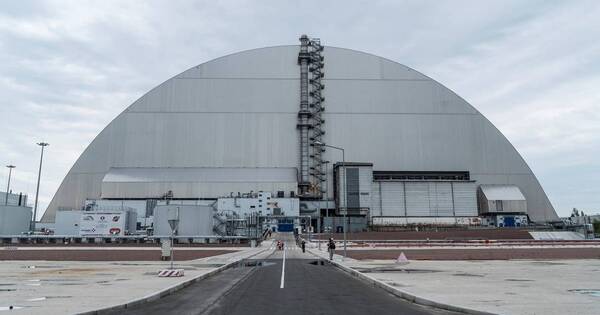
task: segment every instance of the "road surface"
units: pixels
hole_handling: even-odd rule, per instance
[[[287,315],[302,314],[371,314],[375,315],[396,314],[413,314],[417,315],[432,314],[446,315],[454,313],[413,304],[395,297],[384,291],[364,283],[307,253],[303,253],[295,244],[291,234],[279,234],[286,241],[286,249],[247,261],[248,266],[229,269],[215,276],[199,282],[173,294],[153,302],[144,304],[137,308],[118,311],[118,314],[240,314],[248,315],[257,314],[283,314]]]

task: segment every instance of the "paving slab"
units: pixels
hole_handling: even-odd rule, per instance
[[[233,262],[265,248],[258,248],[241,248],[235,252],[177,263],[176,267],[185,269],[185,276],[178,278],[158,278],[156,272],[169,266],[169,262],[128,261],[124,262],[48,261],[3,261],[0,265],[0,311],[3,307],[16,306],[10,314],[74,314],[128,302],[134,299],[143,297],[186,280],[205,274],[225,264]]]
[[[336,255],[334,260],[410,294],[441,303],[498,314],[584,314],[595,315],[600,314],[600,259],[557,260],[512,260],[410,261],[408,265],[399,265],[393,260],[357,260]],[[316,251],[320,256],[326,257],[325,251]]]

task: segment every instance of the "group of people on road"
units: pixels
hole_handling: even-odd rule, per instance
[[[335,253],[336,246],[333,238],[329,238],[327,246],[328,251],[329,255],[329,260],[333,260],[333,256]],[[297,235],[296,237],[296,241],[302,250],[304,254],[306,250],[306,242],[304,239],[300,239]],[[280,240],[278,241],[277,242],[277,247],[279,250],[283,250],[284,242]]]

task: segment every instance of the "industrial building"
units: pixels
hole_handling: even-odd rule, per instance
[[[61,211],[84,210],[91,204],[135,208],[140,225],[151,223],[157,207],[177,204],[202,208],[210,206],[219,217],[218,207],[231,209],[234,203],[240,218],[254,214],[265,216],[307,216],[329,222],[344,214],[367,227],[371,225],[409,225],[414,224],[477,225],[503,211],[502,206],[516,208],[509,214],[518,214],[535,223],[557,222],[558,216],[532,171],[510,142],[475,108],[443,85],[411,68],[384,58],[349,49],[323,46],[318,39],[301,36],[300,44],[255,49],[224,56],[189,69],[157,86],[128,107],[101,132],[81,155],[64,179],[43,216],[43,222],[53,222]],[[285,205],[287,213],[266,200],[266,194]],[[198,217],[211,218],[217,226],[219,220],[206,214]]]
[[[0,235],[18,235],[29,232],[32,222],[32,208],[27,205],[27,195],[21,193],[17,194],[10,192],[0,192]]]

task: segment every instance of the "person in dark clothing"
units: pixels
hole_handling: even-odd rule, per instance
[[[302,252],[305,253],[305,248],[306,244],[305,240],[302,240],[301,243]]]
[[[336,246],[334,241],[333,238],[330,238],[328,244],[329,259],[332,260],[334,255]]]

